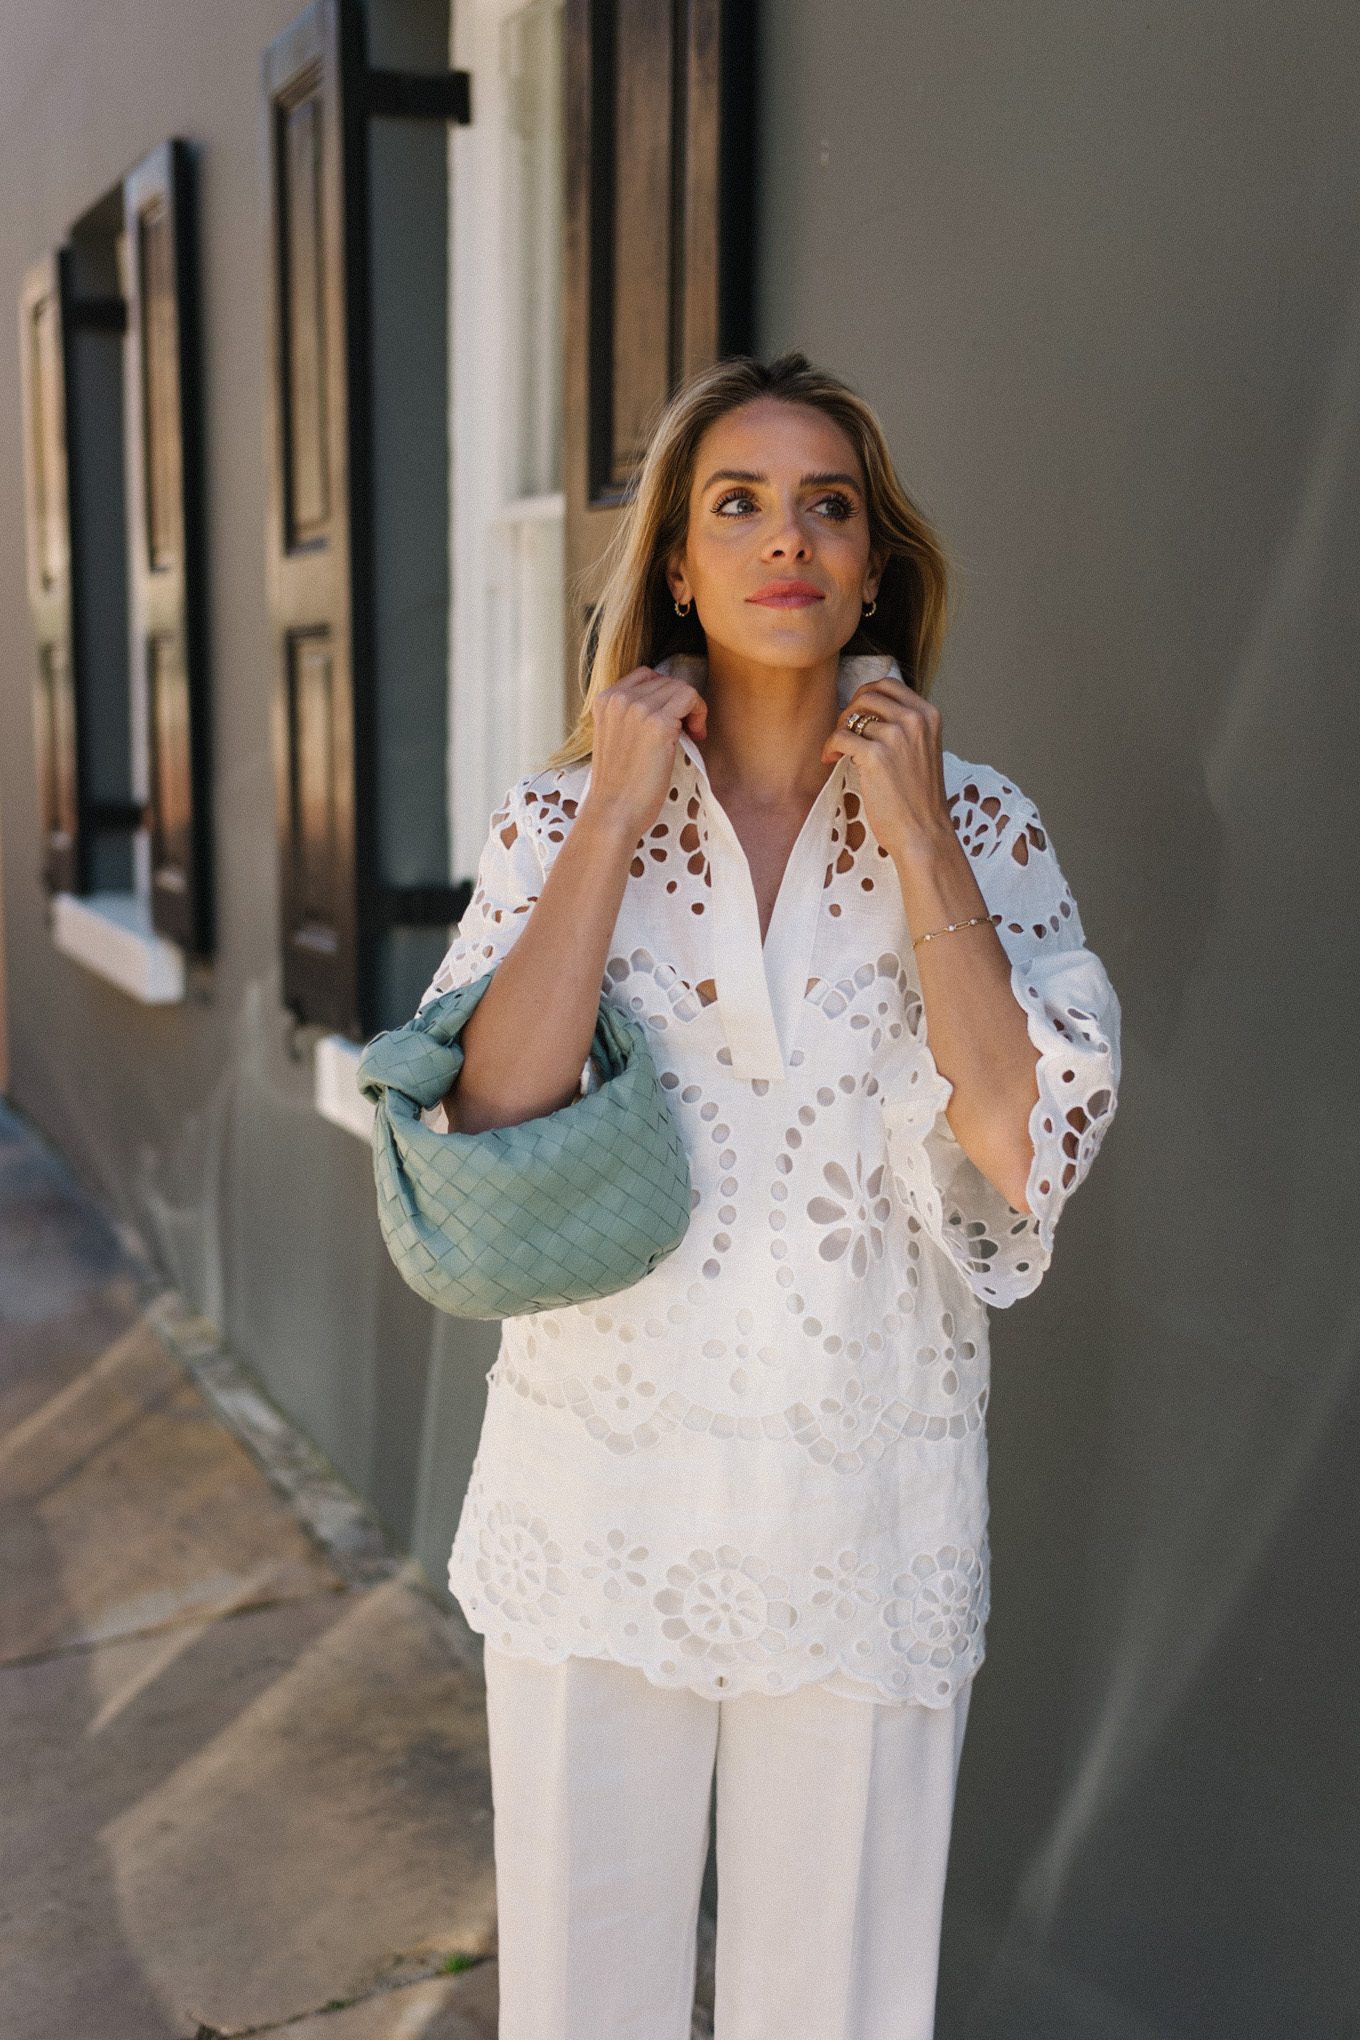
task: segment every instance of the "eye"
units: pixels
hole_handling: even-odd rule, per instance
[[[735,488],[727,491],[713,506],[713,514],[722,517],[736,517],[750,514],[758,509],[754,498],[749,490],[744,488]]]
[[[853,518],[856,513],[856,505],[850,497],[838,491],[830,491],[816,499],[810,506],[816,513],[825,517],[828,521],[843,522]]]

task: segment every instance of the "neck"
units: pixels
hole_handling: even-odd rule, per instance
[[[784,668],[754,664],[710,643],[706,695],[708,715],[702,750],[709,779],[717,798],[738,790],[745,800],[759,806],[814,800],[831,770],[821,762],[821,753],[837,716],[838,656],[810,668]]]

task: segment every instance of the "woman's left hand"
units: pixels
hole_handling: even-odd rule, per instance
[[[1026,1016],[1012,991],[1010,966],[976,876],[953,827],[945,788],[941,713],[897,680],[883,679],[859,689],[825,745],[823,761],[845,756],[856,765],[866,823],[896,867],[911,935],[934,937],[915,951],[931,1050],[937,1067],[954,1087],[946,1115],[962,1148],[1016,1210],[1026,1209],[1027,1180],[1034,1152],[1027,1125],[1037,1097],[1037,1051],[1028,1036]],[[874,718],[863,735],[845,727],[857,714]]]
[[[858,689],[823,748],[823,763],[831,764],[841,755],[852,759],[857,768],[866,819],[877,841],[899,864],[948,854],[957,845],[948,809],[943,768],[942,718],[939,711],[899,680],[885,677]],[[858,714],[874,718],[864,735],[846,726]]]

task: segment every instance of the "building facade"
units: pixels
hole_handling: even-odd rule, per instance
[[[2,12],[0,253],[18,311],[18,345],[0,385],[0,777],[10,1089],[438,1579],[469,1472],[496,1328],[439,1318],[401,1287],[378,1240],[354,1046],[411,1010],[457,918],[491,807],[560,737],[590,585],[651,410],[685,370],[726,351],[800,346],[864,390],[958,564],[961,598],[938,692],[951,749],[1001,765],[1038,801],[1126,1011],[1121,1117],[1039,1296],[996,1322],[992,1433],[996,1607],[964,1765],[946,1927],[940,2034],[1339,2040],[1354,2030],[1360,1810],[1350,1704],[1358,1536],[1348,1498],[1360,1417],[1345,1215],[1353,1180],[1358,599],[1351,559],[1360,497],[1360,20],[1337,0],[1125,10],[1046,0],[1015,9],[815,0],[453,0],[239,0],[231,7],[68,0]]]

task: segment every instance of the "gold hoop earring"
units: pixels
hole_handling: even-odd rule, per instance
[[[877,603],[875,598],[869,602],[867,606],[863,608],[863,619],[871,618],[876,613]]]
[[[674,607],[676,615],[682,619],[688,618],[693,603],[689,598],[682,604],[679,600],[675,600]]]

